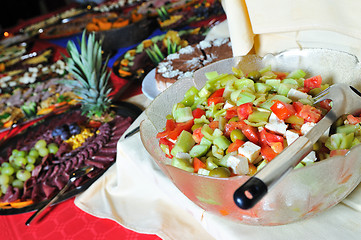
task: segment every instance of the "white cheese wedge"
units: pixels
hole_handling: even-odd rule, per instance
[[[238,155],[235,156],[232,156],[228,157],[226,164],[227,166],[231,168],[234,173],[240,175],[248,174],[249,172],[248,158]]]
[[[288,126],[273,113],[272,112],[269,118],[269,122],[265,125],[265,128],[269,130],[277,133],[283,135],[285,134]]]
[[[233,105],[227,101],[226,102],[223,107],[224,109],[228,109],[234,107],[234,105]]]
[[[316,123],[311,122],[308,122],[304,123],[301,127],[301,131],[302,135],[304,135],[313,128],[316,124]]]
[[[301,162],[306,165],[314,163],[317,159],[315,151],[311,151]]]
[[[260,154],[261,147],[249,141],[246,141],[242,146],[238,148],[238,153],[243,156],[246,157],[252,164],[256,159],[257,161],[258,157]]]
[[[299,136],[296,132],[288,130],[287,130],[285,134],[286,140],[288,145],[289,145],[295,141]]]
[[[287,96],[289,98],[294,101],[298,101],[300,99],[304,99],[310,97],[308,96],[311,96],[306,93],[300,91],[293,88],[291,88],[288,93]]]

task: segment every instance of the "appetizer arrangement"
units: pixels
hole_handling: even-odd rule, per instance
[[[156,85],[159,91],[162,92],[172,84],[178,80],[184,77],[192,77],[194,72],[199,69],[210,64],[220,60],[228,58],[232,56],[232,52],[231,43],[229,38],[220,38],[214,40],[206,41],[208,40],[203,40],[196,44],[190,45],[186,47],[181,49],[175,53],[169,55],[160,62],[157,66],[155,75]]]
[[[75,80],[62,80],[63,84],[72,87],[72,91],[79,97],[80,109],[71,109],[65,113],[48,118],[32,127],[24,133],[6,141],[2,146],[0,157],[1,165],[0,169],[1,201],[1,211],[12,210],[16,208],[32,210],[31,206],[40,202],[45,201],[55,194],[67,183],[69,175],[72,171],[85,165],[93,166],[94,170],[75,182],[74,188],[83,186],[87,182],[97,178],[115,161],[116,147],[117,142],[123,133],[130,125],[133,119],[119,112],[116,106],[111,106],[111,102],[108,96],[111,90],[108,82],[110,74],[102,60],[102,47],[91,33],[86,41],[85,31],[83,34],[79,51],[73,42],[68,43],[67,50],[70,57],[65,58],[70,73],[74,76]]]
[[[171,30],[166,33],[143,41],[133,49],[128,50],[126,53],[116,60],[113,66],[113,71],[117,76],[128,79],[143,79],[144,76],[154,68],[168,55],[176,52],[186,46],[197,43],[205,38],[203,30],[199,28],[177,31]]]
[[[162,29],[174,29],[183,27],[191,24],[195,24],[197,22],[205,20],[211,17],[214,18],[221,15],[225,14],[220,1],[216,0],[200,0],[198,1],[193,1],[186,6],[182,8],[174,10],[166,6],[163,6],[158,9],[157,10],[158,15],[157,19],[159,24]]]
[[[253,175],[274,158],[286,147],[302,135],[306,134],[327,112],[332,106],[332,102],[324,100],[316,106],[313,105],[313,97],[329,86],[322,83],[321,75],[306,78],[306,73],[300,69],[289,73],[272,71],[271,67],[267,67],[258,71],[243,73],[241,69],[233,68],[233,74],[219,74],[215,72],[208,72],[206,76],[208,80],[204,87],[199,90],[193,87],[187,91],[182,101],[174,105],[171,114],[167,116],[165,130],[157,134],[159,141],[159,146],[167,157],[172,159],[172,165],[186,171],[214,177],[229,177],[237,175]],[[354,146],[358,145],[361,139],[360,116],[354,116],[349,114],[340,118],[334,125],[314,146],[314,150],[302,160],[296,168],[311,164],[336,155],[344,155]]]

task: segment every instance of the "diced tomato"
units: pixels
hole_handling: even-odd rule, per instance
[[[199,172],[197,171],[201,168],[205,168],[206,166],[206,164],[202,162],[199,158],[195,157],[193,160],[193,164],[194,172]]]
[[[266,136],[266,132],[265,128],[262,128],[260,132],[259,130],[259,139],[261,146],[262,144],[267,145],[269,144]]]
[[[311,89],[316,88],[320,88],[321,86],[322,81],[322,77],[319,75],[312,77],[304,80],[304,86]]]
[[[232,107],[226,110],[226,113],[225,118],[228,120],[234,117],[237,117],[238,116],[237,111],[237,107],[235,106],[233,107]]]
[[[212,92],[211,96],[207,99],[209,100],[207,100],[208,106],[212,105],[212,102],[214,105],[220,103],[224,103],[225,101],[224,97],[223,99],[224,88],[216,90],[213,94]]]
[[[345,154],[350,150],[348,149],[338,149],[336,150],[331,150],[330,153],[330,157],[336,156],[340,155],[341,156],[347,155]]]
[[[306,93],[308,93],[311,89],[307,87],[301,87],[296,90]]]
[[[175,144],[167,139],[168,138],[160,138],[159,141],[159,145],[161,145],[162,144],[167,146],[168,148],[169,154],[166,154],[166,157],[171,158],[172,158],[172,155],[170,153]]]
[[[260,140],[261,144],[266,144],[270,146],[274,143],[279,142],[283,144],[284,138],[281,136],[274,133],[269,132],[264,128],[260,131],[259,132]]]
[[[269,146],[265,144],[262,144],[261,147],[261,154],[264,159],[268,161],[270,161],[275,158],[278,154]]]
[[[238,148],[244,144],[245,142],[239,139],[236,139],[236,141],[230,144],[227,151],[230,152],[238,151]]]
[[[224,134],[226,137],[230,137],[231,132],[236,129],[237,129],[237,125],[236,123],[238,122],[232,122],[225,124],[224,130]]]
[[[282,136],[272,133],[266,131],[266,137],[268,142],[270,143],[279,142],[283,143],[284,140],[283,136]]]
[[[303,106],[303,104],[302,103],[297,101],[298,102],[293,102],[292,105],[294,108],[297,114],[300,112]]]
[[[250,101],[249,103],[245,103],[237,107],[237,114],[240,120],[242,120],[247,119],[249,115],[253,112],[253,105]]]
[[[216,90],[214,93],[213,92],[209,98],[218,97],[223,97],[223,95],[225,88],[223,88]]]
[[[214,130],[215,129],[219,127],[219,121],[212,121],[208,124],[210,128]]]
[[[207,103],[208,101],[208,106],[211,106],[213,104],[215,105],[219,103],[224,103],[225,101],[226,100],[222,97],[211,97],[213,98],[208,98]]]
[[[200,127],[196,129],[193,131],[192,137],[196,143],[200,143],[200,142],[204,135],[203,135],[201,131],[202,127]]]
[[[192,113],[193,117],[195,118],[199,118],[204,115],[205,115],[205,111],[199,108],[197,108],[193,110]]]
[[[284,149],[283,142],[271,142],[270,145],[271,149],[276,153],[279,154]]]
[[[237,122],[238,124],[238,128],[241,129],[242,133],[246,136],[247,139],[256,144],[258,144],[259,140],[259,136],[257,128],[249,125],[245,123],[245,122],[241,120],[242,121]]]
[[[162,138],[167,137],[173,140],[176,140],[177,138],[183,130],[189,131],[190,132],[192,127],[194,124],[194,123],[193,119],[186,122],[178,123],[174,122],[175,124],[174,129],[172,123],[169,123],[169,130],[166,123],[166,130],[157,134],[157,138]],[[168,119],[167,122],[168,124]]]
[[[295,114],[296,112],[294,108],[291,104],[285,103],[281,101],[277,100],[271,107],[272,112],[281,120],[283,120],[289,117],[290,116]]]
[[[356,117],[350,114],[348,116],[347,114],[347,119],[350,124],[355,125],[361,122],[361,117]]]
[[[284,79],[287,77],[287,73],[283,72],[277,72],[273,71],[273,73],[277,75],[277,79],[283,80]]]
[[[324,100],[319,103],[321,108],[326,109],[328,111],[332,108],[330,104],[331,104],[332,100],[328,99],[326,99]]]
[[[298,114],[298,116],[304,119],[308,122],[312,122],[317,123],[321,118],[321,111],[312,106],[308,105],[303,105],[302,109],[301,110]]]
[[[174,130],[176,126],[176,123],[174,119],[167,119],[166,124],[165,131],[161,132],[160,131],[157,135],[157,138],[163,138],[168,136],[169,132]]]

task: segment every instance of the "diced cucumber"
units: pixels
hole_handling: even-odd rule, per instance
[[[218,77],[218,75],[217,71],[211,71],[213,72],[209,72],[205,73],[206,78],[209,80],[213,79],[217,77]]]
[[[265,67],[260,70],[259,71],[261,75],[265,74],[267,72],[272,71],[272,67],[273,66],[269,65]]]
[[[350,133],[346,135],[345,133],[345,137],[342,140],[340,145],[340,149],[349,149],[353,146],[352,145],[354,138],[354,133]]]
[[[206,160],[206,169],[208,170],[212,170],[218,167],[219,166],[215,163],[215,159],[216,160],[218,159],[214,157],[208,157]]]
[[[196,157],[198,158],[205,155],[208,151],[210,148],[211,147],[206,145],[200,144],[198,145],[193,146],[193,147],[190,151],[189,153],[192,158]]]
[[[298,87],[298,85],[296,84],[281,83],[277,91],[278,94],[280,95],[287,96],[289,91],[290,91],[291,88],[297,89]]]
[[[237,79],[234,84],[237,89],[244,89],[246,88],[253,92],[255,92],[254,81],[250,80],[252,79],[243,78],[241,79]]]
[[[212,145],[212,141],[207,139],[208,138],[202,138],[200,143],[201,145],[205,145],[209,147]]]
[[[213,144],[217,146],[219,148],[223,150],[226,150],[229,146],[232,143],[223,135],[218,137],[213,140]]]
[[[190,160],[175,158],[177,157],[173,157],[172,162],[172,166],[179,168],[188,172],[194,172],[194,169],[192,165],[189,161]]]
[[[255,111],[253,112],[249,115],[247,120],[254,123],[267,122],[269,117],[271,113],[272,112],[266,111]]]
[[[268,72],[263,73],[261,79],[260,77],[259,81],[264,82],[268,79],[276,79],[277,77],[277,75],[271,71],[266,71]]]
[[[285,78],[287,79],[283,79],[282,82],[282,83],[296,85],[298,88],[299,85],[297,84],[299,84],[297,80],[295,79],[289,78]]]
[[[247,92],[241,92],[238,96],[238,98],[236,102],[237,106],[239,106],[245,103],[252,102],[256,99],[256,96],[254,94]]]
[[[254,84],[255,88],[255,91],[258,93],[268,93],[268,90],[269,92],[272,88],[273,87],[267,84],[263,83],[261,83],[258,82]]]
[[[186,122],[193,119],[192,111],[190,107],[186,107],[182,108],[179,108],[175,110],[173,116],[177,123],[178,122]]]
[[[345,134],[343,133],[335,133],[337,134],[333,134],[326,140],[325,145],[329,150],[335,150],[340,149],[340,147],[342,140],[345,136]]]
[[[219,159],[221,159],[224,155],[224,151],[216,146],[217,145],[212,145],[212,150],[211,148],[213,156]]]
[[[184,130],[183,130],[180,135],[179,135],[175,144],[171,151],[171,153],[174,157],[178,152],[183,152],[185,153],[190,151],[191,149],[195,144],[195,142],[192,136],[192,134]]]
[[[336,133],[343,133],[347,134],[351,133],[355,133],[356,131],[359,127],[360,126],[356,125],[346,124],[348,125],[343,125],[336,128]]]
[[[238,68],[232,67],[232,71],[234,75],[238,78],[240,78],[244,77],[244,74],[242,70]]]
[[[280,86],[281,82],[281,80],[277,79],[267,79],[265,82],[265,84],[269,85],[270,87],[271,85],[271,89],[269,90],[273,91],[277,91],[279,86]]]
[[[303,78],[307,75],[306,74],[303,70],[299,69],[298,70],[292,71],[287,77],[287,78],[291,78],[296,79]]]
[[[204,136],[206,138],[209,140],[213,140],[213,129],[212,129],[208,126],[210,125],[204,124],[201,130],[201,132]]]

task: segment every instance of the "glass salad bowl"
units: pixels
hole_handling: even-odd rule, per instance
[[[188,172],[172,166],[170,161],[159,147],[156,134],[164,130],[166,117],[172,110],[173,105],[181,101],[186,91],[193,86],[199,89],[204,85],[207,80],[205,73],[215,71],[219,73],[232,73],[232,67],[238,67],[245,72],[255,71],[271,65],[272,70],[290,72],[296,69],[303,69],[310,76],[321,75],[324,83],[346,83],[361,90],[361,67],[356,57],[347,53],[325,49],[304,49],[302,50],[288,50],[275,55],[268,54],[262,58],[255,55],[250,55],[223,60],[207,66],[197,71],[192,78],[186,78],[178,81],[159,95],[146,110],[146,118],[141,124],[140,130],[142,142],[149,153],[162,170],[183,194],[204,210],[250,225],[281,225],[307,218],[330,208],[344,199],[361,181],[361,145],[354,146],[345,156],[335,156],[304,167],[295,169],[287,175],[273,188],[268,192],[262,200],[249,210],[240,209],[234,202],[233,197],[235,190],[248,180],[249,176],[235,176],[227,178],[218,178],[200,175]]]

